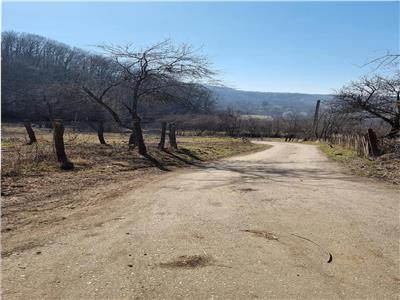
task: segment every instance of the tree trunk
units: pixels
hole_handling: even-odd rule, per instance
[[[57,159],[60,163],[60,168],[63,170],[73,170],[74,166],[72,162],[69,161],[66,155],[65,150],[63,137],[64,131],[64,127],[61,121],[57,120],[56,119],[53,123],[54,132],[53,133],[53,139],[56,152]]]
[[[375,133],[370,127],[368,130],[368,139],[371,152],[372,156],[377,157],[375,156],[379,156],[380,152],[378,146],[378,141]]]
[[[25,122],[24,125],[26,129],[29,139],[29,143],[28,141],[27,145],[30,145],[37,142],[35,134],[32,128],[30,123],[29,122]]]
[[[177,146],[176,137],[175,124],[171,123],[169,125],[169,140],[171,148],[175,149],[179,148]]]
[[[164,150],[165,146],[166,132],[166,122],[161,122],[161,132],[160,141],[158,145],[158,149],[160,150]]]
[[[133,129],[131,133],[132,134],[130,134],[128,143],[129,149],[130,150],[131,150],[136,147],[137,144],[136,143],[135,133]]]
[[[97,131],[98,137],[100,144],[104,145],[108,145],[107,144],[104,138],[104,127],[103,122],[99,121]]]
[[[134,119],[133,125],[133,129],[135,138],[135,143],[138,147],[138,153],[142,155],[147,155],[147,150],[144,142],[141,125],[140,123],[140,119],[137,115]]]

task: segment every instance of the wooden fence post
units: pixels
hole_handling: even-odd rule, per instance
[[[377,137],[374,131],[370,128],[368,130],[368,138],[369,144],[371,151],[370,153],[375,157],[379,155],[380,153],[378,146],[378,142]]]
[[[54,127],[53,136],[54,144],[56,152],[57,159],[60,163],[60,168],[63,170],[72,170],[75,168],[74,167],[73,163],[69,161],[66,155],[63,137],[64,131],[64,127],[61,121],[62,120],[54,120],[53,123],[53,129]]]
[[[315,138],[318,139],[318,128],[319,114],[320,104],[321,100],[317,100],[317,104],[316,104],[314,117],[313,124],[313,133]]]

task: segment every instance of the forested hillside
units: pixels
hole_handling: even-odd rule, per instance
[[[112,116],[105,110],[94,103],[88,94],[84,92],[81,88],[93,81],[94,77],[105,83],[110,80],[109,76],[118,76],[118,65],[111,59],[63,44],[37,35],[11,32],[2,32],[2,39],[2,116],[4,121],[20,121],[26,119],[33,121],[49,121],[55,118],[61,118],[68,121],[102,121],[112,120]],[[280,117],[286,113],[309,115],[318,99],[330,99],[329,95],[317,95],[290,93],[270,93],[242,91],[224,87],[209,85],[205,86],[182,84],[179,89],[163,88],[162,93],[158,92],[151,95],[152,100],[142,101],[139,105],[145,120],[150,121],[162,115],[193,113],[209,113],[213,110],[223,111],[229,108],[247,114],[267,115],[276,117]],[[125,84],[120,84],[117,89],[113,88],[108,92],[106,101],[118,112],[127,127],[129,120],[125,107],[132,95],[132,90]]]
[[[12,32],[2,32],[2,116],[4,121],[21,121],[27,119],[31,121],[50,121],[61,117],[64,121],[85,122],[96,122],[115,121],[116,115],[120,126],[130,128],[131,101],[134,92],[126,75],[117,61],[111,57],[102,56],[69,46],[37,35]],[[146,85],[141,89],[142,97],[138,104],[143,120],[150,121],[162,115],[181,113],[207,113],[212,109],[213,101],[210,91],[204,87],[179,80],[178,76],[190,74],[179,74],[173,70],[165,70],[164,74],[155,74],[146,79]],[[189,57],[189,53],[172,53],[183,49],[156,49],[160,50],[170,50],[170,54],[184,54]],[[102,96],[103,104],[99,103],[97,96]],[[160,45],[165,48],[171,45]],[[137,58],[136,63],[142,62]],[[186,70],[191,72],[196,70]],[[139,74],[130,74],[134,76]]]
[[[238,110],[246,114],[268,115],[274,117],[279,117],[288,113],[305,115],[312,115],[317,100],[329,100],[333,98],[333,95],[317,94],[291,93],[256,92],[252,91],[246,91],[223,87],[211,86],[209,87],[218,97],[218,101],[217,106],[222,109],[229,107],[235,110]]]

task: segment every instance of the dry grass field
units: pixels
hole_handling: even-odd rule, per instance
[[[359,176],[363,176],[377,178],[398,185],[400,184],[400,156],[393,154],[389,154],[383,155],[377,158],[366,158],[358,156],[356,151],[336,145],[331,145],[324,143],[320,143],[319,146],[322,151],[331,159],[340,163],[353,173]]]

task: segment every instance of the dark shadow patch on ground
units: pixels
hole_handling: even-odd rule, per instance
[[[252,233],[256,236],[265,238],[269,240],[274,240],[278,241],[279,240],[277,236],[272,233],[267,231],[255,230],[241,230],[244,232]]]
[[[164,152],[178,160],[186,164],[195,166],[200,167],[200,165],[199,164],[192,161],[186,159],[179,156],[167,149],[165,149]],[[185,155],[191,156],[189,155],[185,153]]]
[[[323,183],[325,187],[337,188],[338,181],[347,182],[360,182],[364,179],[352,175],[346,174],[333,170],[325,170],[324,166],[312,168],[296,168],[296,164],[286,163],[287,166],[281,168],[273,163],[262,161],[255,161],[250,163],[246,161],[221,161],[203,166],[200,168],[212,171],[229,171],[241,175],[237,178],[227,178],[226,182],[229,182],[229,185],[245,184],[251,184],[259,182],[269,182],[267,181],[289,184],[297,184],[286,179],[299,179],[298,183],[303,186],[316,187],[320,187],[318,181],[329,180]],[[303,182],[306,180],[315,182]],[[207,185],[205,189],[209,188]]]
[[[203,255],[194,255],[190,256],[184,255],[178,257],[171,261],[158,264],[162,267],[167,268],[186,268],[191,269],[203,267],[208,266],[213,264],[214,260],[212,257]]]
[[[247,193],[247,192],[258,191],[256,189],[250,188],[241,188],[237,189],[237,191]]]
[[[180,148],[178,151],[178,152],[188,156],[195,160],[199,161],[203,161],[200,157],[194,154],[189,150],[184,148]]]
[[[151,155],[147,154],[143,156],[150,161],[154,166],[163,171],[171,171],[163,165],[163,164],[153,157]]]
[[[27,242],[25,243],[20,245],[10,250],[3,250],[1,253],[1,257],[3,258],[8,257],[14,253],[23,252],[27,250],[34,249],[34,248],[43,246],[46,244],[43,242]]]

